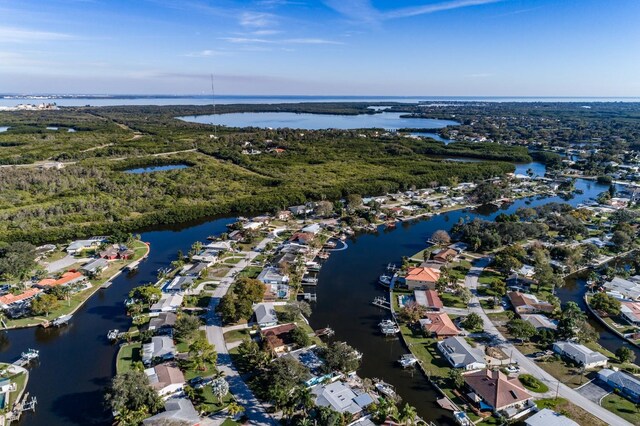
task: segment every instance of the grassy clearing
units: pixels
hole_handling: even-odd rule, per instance
[[[244,329],[240,330],[232,330],[224,333],[224,337],[226,342],[232,342],[240,340],[244,340],[250,336],[249,331],[250,333],[250,329]]]
[[[116,372],[120,374],[130,370],[136,362],[142,361],[142,343],[138,342],[127,344],[121,346],[119,350],[117,355],[116,366]]]
[[[440,297],[444,305],[448,307],[460,308],[463,309],[467,308],[467,305],[458,297],[450,293],[446,293],[444,292],[440,294]]]
[[[547,385],[542,382],[535,377],[529,374],[521,374],[518,378],[524,387],[529,390],[538,393],[543,393],[548,392],[549,389]]]
[[[212,390],[210,386],[206,386],[196,391],[196,404],[199,410],[206,413],[215,413],[227,407],[233,400],[233,396],[229,393],[220,401],[213,395]],[[233,424],[238,424],[234,422]]]
[[[603,407],[628,421],[636,425],[640,424],[640,412],[638,408],[634,403],[619,395],[612,393],[604,398],[601,403],[602,407]]]
[[[404,324],[400,326],[402,334],[411,351],[421,362],[426,371],[430,371],[431,375],[446,378],[451,367],[446,360],[440,353],[437,348],[437,340],[432,338],[425,338],[422,332],[415,331]]]

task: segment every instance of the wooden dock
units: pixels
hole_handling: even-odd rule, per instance
[[[392,310],[390,302],[388,301],[383,297],[376,297],[371,303],[375,306],[385,309],[390,310]]]

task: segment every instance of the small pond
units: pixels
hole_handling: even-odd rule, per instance
[[[9,127],[6,127],[0,126],[0,132],[5,132],[9,130]]]
[[[152,166],[136,168],[122,170],[126,173],[135,174],[140,174],[156,172],[185,169],[191,166],[184,164],[173,164],[171,165]]]

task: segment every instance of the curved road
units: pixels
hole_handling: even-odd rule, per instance
[[[583,396],[573,389],[559,381],[540,367],[532,360],[523,354],[501,334],[485,313],[480,304],[477,294],[478,279],[482,271],[491,261],[491,257],[484,257],[477,261],[473,266],[465,278],[465,286],[469,288],[475,296],[470,301],[471,306],[470,311],[475,312],[481,316],[484,322],[484,328],[486,332],[495,337],[499,343],[496,345],[506,353],[512,353],[512,357],[522,369],[533,375],[542,381],[551,389],[559,388],[559,395],[597,417],[609,425],[632,426],[632,424]]]

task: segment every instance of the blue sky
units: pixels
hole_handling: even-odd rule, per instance
[[[227,94],[499,96],[640,96],[640,0],[263,0],[245,1],[225,0],[0,0],[0,93],[76,93],[197,94],[210,92],[210,74],[214,72],[217,93]]]

